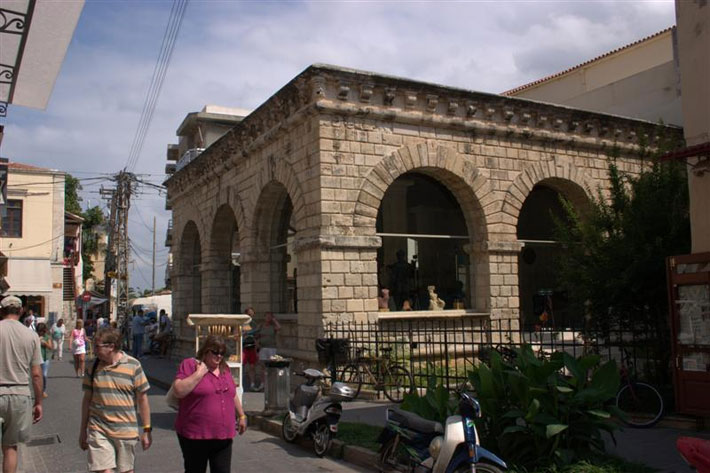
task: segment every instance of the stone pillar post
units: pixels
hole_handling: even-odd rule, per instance
[[[487,241],[486,245],[488,256],[488,268],[490,276],[490,294],[489,303],[491,318],[491,325],[494,330],[511,331],[517,338],[517,333],[520,327],[520,306],[518,289],[519,285],[518,270],[518,257],[523,245],[517,241]]]

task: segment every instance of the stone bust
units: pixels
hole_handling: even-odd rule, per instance
[[[435,291],[436,287],[432,285],[427,287],[428,292],[430,297],[429,310],[443,310],[445,305],[445,301],[439,298]]]

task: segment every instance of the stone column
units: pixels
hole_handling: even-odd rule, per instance
[[[490,276],[490,294],[489,301],[491,324],[493,330],[511,331],[517,339],[517,333],[520,327],[520,305],[519,298],[518,257],[523,245],[517,241],[487,241],[486,245],[488,256],[488,268]]]

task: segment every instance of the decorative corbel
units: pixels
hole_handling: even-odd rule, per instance
[[[371,98],[373,94],[374,88],[374,84],[370,82],[366,82],[361,85],[360,90],[360,102],[365,103],[370,103]]]

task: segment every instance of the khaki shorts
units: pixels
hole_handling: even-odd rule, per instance
[[[25,442],[29,439],[32,422],[32,398],[26,395],[4,394],[0,396],[0,443],[5,447],[15,446]]]
[[[88,469],[91,471],[113,470],[115,468],[119,472],[126,472],[134,469],[135,448],[139,438],[129,439],[120,439],[107,437],[104,433],[90,429],[88,439],[89,450],[88,457]]]

